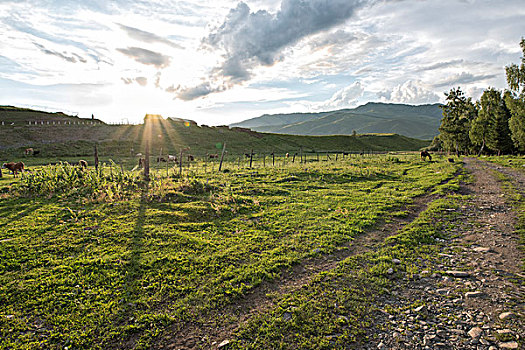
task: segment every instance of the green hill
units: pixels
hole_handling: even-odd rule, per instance
[[[49,113],[3,106],[0,110],[0,157],[4,159],[22,156],[24,148],[31,147],[39,150],[42,157],[70,156],[90,156],[96,143],[102,156],[127,156],[144,151],[146,136],[150,135],[152,154],[178,154],[182,148],[198,157],[221,152],[223,142],[226,142],[228,154],[233,155],[248,153],[253,149],[255,153],[269,153],[273,151],[283,154],[289,152],[317,152],[394,151],[415,150],[427,146],[429,142],[393,134],[365,134],[353,136],[311,136],[258,133],[245,128],[222,126],[215,127],[199,126],[193,122],[170,118],[153,118],[145,124],[133,125],[109,125],[96,120],[78,118],[59,113]]]
[[[300,135],[350,135],[355,131],[360,134],[367,133],[393,133],[421,139],[431,139],[438,134],[438,130],[442,116],[442,112],[438,104],[416,106],[403,104],[370,103],[353,109],[347,109],[318,113],[302,113],[267,115],[233,124],[231,126],[245,127],[256,131]]]

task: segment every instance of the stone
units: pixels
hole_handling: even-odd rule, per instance
[[[465,298],[467,299],[478,298],[484,296],[484,293],[480,291],[474,291],[472,292],[466,292],[465,294]]]
[[[286,322],[290,321],[292,318],[292,314],[289,312],[284,312],[282,316],[282,320]]]
[[[393,263],[397,265],[401,264],[401,260],[400,260],[396,258],[394,258],[393,260],[392,258],[392,263]]]
[[[475,327],[470,330],[469,330],[468,334],[470,337],[475,339],[480,337],[483,331],[482,329],[478,327]]]
[[[218,349],[223,349],[223,348],[225,349],[230,343],[230,341],[228,340],[224,340],[218,345]]]
[[[479,252],[491,252],[491,248],[487,247],[477,247],[473,249],[474,251]]]
[[[499,319],[502,320],[509,320],[515,318],[516,316],[517,315],[512,312],[504,312],[499,315]]]
[[[377,347],[379,349],[384,349],[386,347],[384,343],[382,342],[380,342]]]
[[[461,278],[465,278],[470,276],[470,273],[463,271],[451,270],[447,270],[446,273],[451,276]]]
[[[387,271],[387,274],[392,275],[394,272],[393,268],[389,268]]]
[[[512,341],[508,342],[504,342],[499,344],[499,348],[502,349],[518,349],[518,343],[515,341]]]

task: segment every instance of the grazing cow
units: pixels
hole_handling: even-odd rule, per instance
[[[193,161],[195,160],[193,155],[189,154],[188,153],[187,158],[188,162]]]
[[[219,154],[209,154],[208,157],[209,155],[209,159],[213,159],[217,158],[217,160],[219,156],[217,155]]]
[[[421,159],[421,160],[425,160],[427,156],[429,159],[429,161],[432,161],[432,158],[429,152],[427,151],[421,151],[420,155]]]
[[[4,163],[2,167],[7,169],[11,171],[13,174],[15,178],[17,174],[19,173],[17,172],[23,172],[24,170],[24,163],[22,162],[13,163],[15,162],[10,162],[8,163]]]
[[[78,165],[82,168],[84,169],[88,167],[88,165],[87,161],[83,160],[79,160]]]
[[[157,156],[157,160],[158,164],[160,162],[167,162],[167,160],[163,157],[159,156],[158,158]]]
[[[33,152],[33,156],[36,156],[40,154],[40,150],[34,150]]]
[[[139,158],[138,165],[139,168],[143,168],[145,164],[145,158],[141,158],[143,157]]]
[[[286,153],[285,156],[285,158],[289,158],[289,153]]]
[[[176,156],[172,155],[168,155],[168,162],[177,162],[178,160]]]
[[[26,149],[25,150],[25,155],[30,155],[34,154],[34,149],[32,148],[28,148]]]

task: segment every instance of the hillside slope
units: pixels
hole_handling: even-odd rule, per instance
[[[120,155],[125,156],[144,151],[146,139],[150,138],[152,154],[166,153],[177,154],[182,148],[198,157],[221,152],[223,143],[227,143],[227,150],[230,155],[248,153],[252,150],[256,153],[277,153],[298,152],[301,148],[304,152],[381,151],[394,151],[415,150],[427,146],[429,142],[393,134],[378,135],[334,136],[311,136],[258,133],[245,128],[230,128],[226,126],[217,127],[199,126],[194,123],[172,118],[153,120],[147,124],[133,125],[110,125],[102,123],[91,124],[90,120],[79,124],[59,123],[47,123],[46,117],[57,118],[56,114],[43,113],[39,112],[38,117],[45,122],[34,124],[22,119],[14,120],[8,111],[4,110],[0,114],[0,121],[7,121],[0,128],[0,157],[23,154],[23,150],[27,147],[39,148],[42,156],[59,156],[66,155],[77,156],[92,155],[93,147],[97,143],[101,155]],[[62,118],[75,118],[67,116]]]
[[[438,104],[416,106],[400,104],[369,103],[354,109],[345,109],[327,112],[315,113],[301,113],[287,114],[265,115],[238,123],[232,124],[232,126],[246,127],[256,131],[278,133],[302,135],[349,135],[355,132],[360,133],[393,133],[421,139],[431,139],[438,134],[438,130],[442,116],[441,110]]]

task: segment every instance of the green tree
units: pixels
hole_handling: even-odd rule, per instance
[[[439,130],[440,132],[439,138],[442,142],[444,149],[449,152],[452,151],[458,155],[461,153],[467,153],[471,146],[469,134],[471,123],[477,116],[477,111],[475,106],[472,102],[470,97],[467,98],[459,87],[456,89],[451,89],[449,93],[445,93],[447,103],[441,107],[443,112],[443,116]]]
[[[480,146],[478,156],[483,152],[486,146],[489,132],[490,124],[490,120],[487,113],[481,109],[481,107],[477,102],[476,106],[478,110],[477,117],[472,121],[470,130],[469,135],[472,144],[476,146]]]
[[[480,108],[477,119],[481,119],[486,125],[486,130],[485,139],[487,147],[492,150],[497,152],[499,155],[503,153],[510,153],[512,150],[512,139],[511,139],[509,126],[510,112],[506,105],[501,92],[493,88],[486,89],[480,99]]]
[[[511,91],[505,92],[505,102],[511,113],[511,117],[509,121],[511,136],[515,146],[521,151],[525,151],[525,39],[522,37],[520,44],[523,54],[520,65],[512,64],[506,67],[506,74],[507,82]]]

